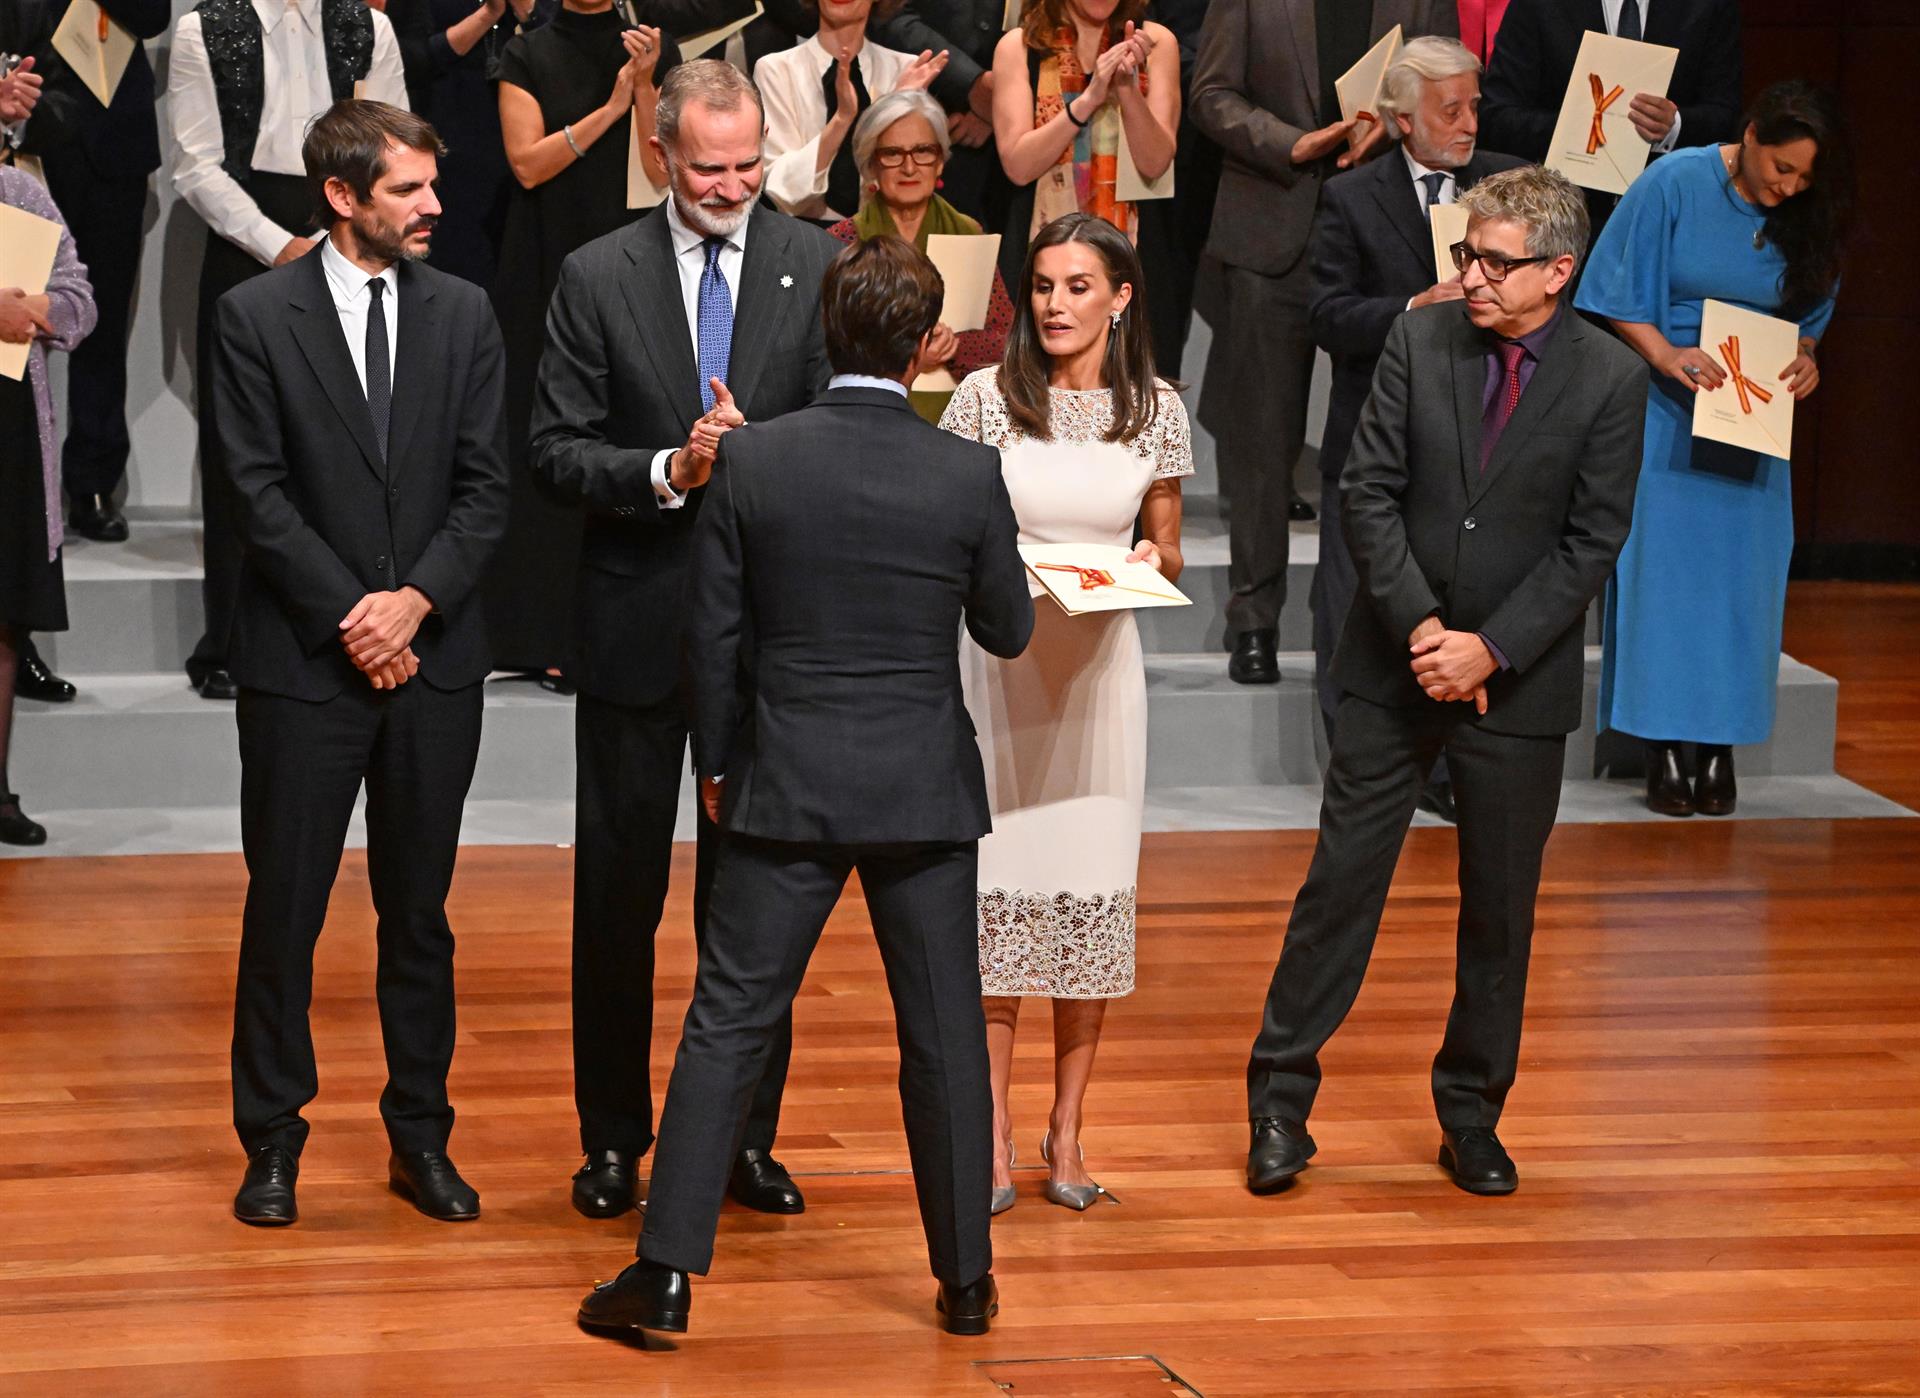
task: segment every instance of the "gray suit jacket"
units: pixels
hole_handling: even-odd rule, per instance
[[[1276,277],[1295,267],[1306,249],[1322,178],[1333,169],[1331,160],[1295,167],[1290,154],[1298,138],[1321,125],[1317,117],[1320,87],[1314,0],[1213,0],[1202,28],[1191,92],[1192,120],[1226,153],[1208,250],[1226,263]],[[1432,33],[1458,37],[1458,20],[1455,0],[1373,0],[1370,37],[1377,41],[1398,23],[1407,39]]]
[[[1470,323],[1460,302],[1407,311],[1393,324],[1340,481],[1344,526],[1361,584],[1334,659],[1334,680],[1343,690],[1384,706],[1432,704],[1412,676],[1409,635],[1422,620],[1436,614],[1450,629],[1481,633],[1512,666],[1489,681],[1490,712],[1476,721],[1492,732],[1539,736],[1565,734],[1581,723],[1585,610],[1607,580],[1629,532],[1642,448],[1648,369],[1635,353],[1565,305],[1515,412],[1482,472],[1478,463],[1490,336]]]

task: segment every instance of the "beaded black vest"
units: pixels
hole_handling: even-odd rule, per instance
[[[224,146],[223,168],[236,179],[245,179],[250,172],[264,106],[263,30],[251,0],[202,0],[195,10],[201,17],[203,39],[214,84]],[[329,86],[334,101],[352,97],[355,84],[366,77],[371,65],[373,49],[373,20],[364,0],[321,0],[321,24]]]

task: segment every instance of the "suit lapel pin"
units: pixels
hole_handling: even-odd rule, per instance
[[[780,279],[780,285],[784,288],[790,289],[794,283],[791,275],[782,275]]]

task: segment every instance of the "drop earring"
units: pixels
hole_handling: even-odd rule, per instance
[[[1118,309],[1110,313],[1111,328],[1115,331],[1119,329],[1121,321],[1121,313]]]

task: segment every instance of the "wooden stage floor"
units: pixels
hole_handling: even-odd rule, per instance
[[[455,1158],[485,1197],[477,1224],[436,1225],[386,1192],[365,859],[348,856],[319,958],[314,1019],[322,1076],[295,1229],[252,1231],[226,1213],[241,1163],[228,1121],[227,1045],[242,866],[234,855],[0,863],[0,1393],[895,1395],[1043,1398],[1180,1394],[1168,1371],[1202,1395],[1920,1393],[1920,820],[1564,827],[1548,853],[1520,1078],[1502,1131],[1523,1173],[1518,1195],[1476,1200],[1439,1175],[1426,1074],[1450,994],[1454,838],[1444,829],[1414,832],[1360,1005],[1327,1053],[1316,1162],[1290,1194],[1258,1200],[1244,1191],[1244,1058],[1311,836],[1291,832],[1150,836],[1141,870],[1140,991],[1113,1008],[1089,1106],[1089,1164],[1122,1200],[1078,1216],[1041,1200],[1039,1169],[1021,1169],[1019,1205],[994,1225],[1003,1314],[988,1338],[960,1340],[937,1331],[898,1115],[890,1008],[857,895],[842,903],[806,982],[780,1152],[808,1190],[809,1212],[791,1220],[728,1212],[712,1277],[696,1289],[693,1331],[675,1350],[644,1351],[580,1334],[571,1320],[579,1296],[630,1256],[634,1219],[594,1224],[571,1212],[565,1186],[577,1159],[570,1097],[566,850],[470,849],[455,886],[462,1033],[454,1068]],[[1789,649],[1843,677],[1842,770],[1901,801],[1916,800],[1920,667],[1904,652],[1920,621],[1920,590],[1798,590]],[[1020,1046],[1014,1111],[1020,1154],[1035,1161],[1049,1092],[1046,1017],[1036,1006]],[[691,980],[691,945],[683,892],[664,932],[655,1076],[662,1078]],[[1864,608],[1880,617],[1871,635],[1846,634]]]

